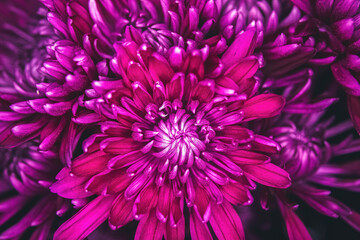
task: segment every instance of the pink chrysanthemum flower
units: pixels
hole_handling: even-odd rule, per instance
[[[288,174],[280,168],[269,162],[267,155],[278,151],[278,145],[270,139],[255,134],[246,127],[246,123],[254,119],[272,117],[280,112],[284,104],[283,98],[274,94],[255,95],[258,85],[253,77],[258,67],[257,59],[251,56],[256,40],[255,31],[251,28],[238,36],[236,40],[223,54],[220,61],[224,64],[224,70],[214,74],[214,69],[206,62],[213,58],[219,58],[209,48],[199,49],[188,49],[188,53],[177,46],[170,49],[166,58],[146,43],[141,43],[139,31],[133,29],[131,38],[115,46],[117,56],[113,69],[124,79],[106,95],[105,100],[112,105],[112,117],[106,121],[100,122],[101,132],[90,137],[84,144],[84,153],[72,162],[70,169],[63,169],[58,176],[59,181],[51,186],[52,191],[66,198],[89,196],[94,194],[98,196],[58,229],[54,239],[77,238],[82,239],[108,218],[111,228],[116,229],[126,224],[133,219],[140,220],[135,239],[151,238],[160,239],[164,236],[168,239],[183,239],[185,235],[185,213],[188,209],[190,216],[190,231],[193,238],[207,239],[212,238],[207,224],[208,220],[214,232],[221,239],[244,239],[240,218],[231,205],[249,204],[252,200],[249,190],[254,187],[253,180],[265,185],[277,188],[287,188],[290,184]],[[109,83],[107,81],[94,82],[95,89],[100,90]]]
[[[0,149],[0,156],[1,160],[0,164],[1,174],[0,187],[0,239],[20,239],[21,237],[34,240],[47,239],[51,230],[55,217],[63,215],[70,206],[70,202],[50,192],[48,187],[54,182],[56,173],[61,169],[62,165],[56,153],[52,151],[38,152],[38,141],[31,141],[12,149]]]
[[[276,118],[264,122],[260,131],[280,144],[281,148],[280,153],[271,156],[275,164],[283,168],[289,173],[292,180],[292,186],[285,190],[278,190],[264,189],[261,204],[264,209],[269,209],[269,196],[275,196],[285,222],[290,240],[303,239],[312,239],[305,226],[294,211],[299,206],[291,203],[294,195],[322,214],[335,218],[341,218],[356,229],[360,231],[360,215],[355,211],[331,196],[331,192],[320,187],[328,187],[339,188],[356,192],[360,190],[360,179],[358,161],[350,158],[350,161],[342,161],[336,164],[331,162],[335,157],[344,159],[347,154],[359,153],[360,149],[360,139],[354,139],[349,131],[352,127],[350,120],[339,124],[334,124],[334,118],[328,118],[324,109],[328,108],[337,98],[320,97],[317,101],[309,101],[311,78],[309,78],[305,85],[302,83],[292,84],[288,82],[283,94],[288,100],[283,113]],[[348,134],[346,138],[340,141],[338,136],[344,136],[344,132]],[[277,88],[276,84],[269,83],[273,89]]]
[[[12,21],[4,21],[0,22],[1,45],[5,48],[0,51],[1,70],[0,87],[0,147],[16,147],[40,135],[40,142],[39,149],[45,151],[50,149],[55,143],[60,142],[60,156],[63,162],[70,162],[72,151],[71,147],[83,129],[71,121],[72,115],[76,113],[85,87],[89,85],[89,78],[93,79],[96,71],[90,57],[73,42],[66,40],[59,40],[60,36],[56,34],[46,18],[48,11],[35,1],[31,4],[20,1],[14,1],[6,4],[2,10],[16,19]]]
[[[360,94],[359,65],[360,41],[359,37],[360,31],[360,2],[356,0],[342,1],[343,0],[325,1],[317,1],[313,2],[308,0],[303,1],[293,0],[291,1],[303,11],[307,15],[307,19],[303,24],[301,31],[304,36],[312,36],[312,38],[318,39],[320,48],[324,49],[327,56],[324,61],[315,62],[319,64],[331,64],[331,69],[334,76],[338,83],[342,85],[345,91],[348,95],[348,106],[350,115],[358,132],[360,132]]]
[[[299,117],[295,122],[290,120],[271,129],[269,133],[273,136],[275,141],[279,142],[282,147],[281,153],[274,159],[281,166],[288,171],[294,183],[289,190],[285,192],[278,191],[274,194],[277,196],[279,206],[285,221],[290,239],[298,239],[299,235],[304,239],[312,239],[301,221],[294,212],[297,206],[292,206],[288,198],[287,194],[294,194],[317,211],[327,216],[335,218],[341,218],[347,222],[356,229],[360,231],[360,215],[341,202],[330,196],[331,191],[317,186],[340,188],[356,192],[360,190],[359,186],[360,179],[358,161],[347,162],[340,164],[332,164],[328,162],[332,157],[344,155],[355,152],[359,152],[360,148],[359,145],[360,141],[352,141],[353,139],[349,138],[337,145],[330,145],[325,139],[335,136],[334,134],[341,133],[344,128],[350,128],[352,124],[342,124],[329,128],[329,122],[321,123],[316,124],[316,129],[312,125],[321,117],[315,114],[312,116],[307,116]]]

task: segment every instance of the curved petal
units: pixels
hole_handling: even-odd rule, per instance
[[[115,200],[114,201],[112,205],[111,212],[110,210],[109,223],[110,225],[113,230],[117,229],[126,224],[133,219],[133,213],[132,215],[133,205],[133,201],[128,201],[124,198],[123,194],[119,194]]]
[[[245,119],[250,120],[250,119],[263,118],[269,118],[274,116],[280,113],[283,108],[285,104],[285,99],[281,96],[274,94],[260,94],[246,101],[245,102],[242,108],[242,111],[244,111]]]
[[[246,56],[251,55],[254,50],[257,39],[256,29],[252,28],[247,30],[239,35],[237,37],[227,50],[226,50],[221,59],[226,69],[227,68],[236,63],[241,59]]]
[[[231,204],[225,201],[221,204],[217,205],[214,204],[212,214],[210,219],[210,223],[215,233],[219,240],[244,240],[245,236],[240,218],[236,212]]]
[[[71,199],[78,198],[82,198],[87,197],[92,195],[92,193],[86,192],[85,189],[85,184],[89,178],[85,177],[78,177],[70,174],[68,169],[64,167],[59,173],[57,177],[62,174],[61,179],[60,179],[56,182],[50,186],[50,188],[51,192],[56,193],[62,197]]]
[[[341,218],[345,221],[351,226],[356,229],[356,230],[360,232],[360,214],[354,211],[351,212],[353,213],[348,216],[344,217]]]
[[[284,170],[271,163],[264,163],[266,164],[252,165],[241,165],[241,167],[248,177],[253,180],[264,185],[277,188],[288,188],[291,184],[291,182],[289,174]]]
[[[136,231],[135,238],[135,240],[151,239],[154,240],[161,240],[164,234],[165,226],[165,224],[159,221],[156,216],[155,210],[153,210],[146,216],[145,216],[141,219]]]
[[[190,231],[192,239],[197,240],[207,240],[212,239],[212,237],[209,230],[207,225],[204,223],[202,223],[197,215],[194,211],[190,211]]]
[[[99,196],[93,200],[84,207],[72,217],[60,226],[57,230],[54,235],[54,240],[84,239],[86,237],[108,218],[111,207],[114,200],[114,196],[107,197]]]
[[[291,206],[289,206],[283,203],[279,200],[278,203],[284,220],[286,224],[287,229],[289,238],[289,240],[312,240],[312,239],[304,224],[294,212]]]
[[[354,124],[354,126],[358,133],[360,134],[360,97],[357,97],[349,95],[348,96],[347,100],[349,113],[352,120]]]

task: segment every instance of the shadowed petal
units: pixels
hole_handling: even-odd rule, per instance
[[[278,202],[282,214],[285,221],[288,233],[289,239],[290,240],[312,240],[311,236],[310,235],[305,226],[299,218],[294,212],[292,207],[287,205],[286,203],[282,203],[280,199]]]
[[[348,100],[348,107],[350,116],[354,124],[355,128],[360,135],[360,97],[356,97],[354,96],[348,95],[347,102]]]
[[[348,215],[349,216],[342,217],[343,220],[347,222],[347,223],[358,231],[360,232],[360,214],[355,211],[352,211],[352,214]]]

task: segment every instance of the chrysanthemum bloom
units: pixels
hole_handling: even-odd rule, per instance
[[[302,113],[304,115],[284,113],[268,125],[267,135],[280,144],[282,148],[279,154],[271,156],[275,163],[288,171],[292,180],[292,186],[286,190],[265,191],[262,200],[262,205],[264,209],[268,209],[268,199],[271,195],[275,196],[286,224],[287,229],[290,240],[301,239],[312,239],[305,226],[295,213],[294,210],[299,206],[290,201],[290,195],[295,195],[317,211],[327,216],[335,218],[341,218],[347,222],[356,229],[360,231],[360,215],[339,201],[330,196],[331,191],[322,188],[321,186],[329,188],[334,187],[356,192],[360,191],[360,179],[358,159],[348,159],[351,161],[345,161],[345,155],[360,152],[360,139],[353,139],[351,135],[340,142],[330,143],[338,138],[335,137],[350,131],[352,127],[351,122],[344,122],[336,125],[332,124],[333,119],[324,119],[324,111],[318,111],[320,106],[326,107],[333,100],[329,99],[326,101],[321,101],[314,104],[310,104],[308,108],[306,103],[301,105],[297,104],[293,110],[291,105],[287,109],[288,112]],[[343,160],[340,164],[331,163],[331,159],[340,156]],[[314,108],[314,105],[319,107]]]
[[[360,20],[359,10],[360,2],[356,0],[342,1],[343,0],[325,1],[315,1],[313,2],[308,0],[304,1],[292,0],[294,4],[307,14],[308,20],[304,22],[302,30],[305,35],[313,35],[317,39],[322,39],[322,48],[327,47],[328,61],[322,63],[331,64],[332,72],[336,80],[343,86],[345,91],[348,95],[348,106],[351,117],[358,132],[360,132],[360,90],[359,65],[360,41],[359,37],[360,29]]]
[[[35,12],[27,12],[27,4],[20,1],[7,3],[1,11],[14,13],[15,17],[8,19],[3,19],[0,25],[0,29],[2,50],[0,55],[1,65],[0,92],[1,105],[0,124],[0,147],[14,147],[40,135],[40,150],[49,150],[57,141],[61,144],[60,153],[61,159],[65,162],[70,162],[73,143],[82,129],[71,121],[72,115],[77,113],[85,88],[97,73],[96,68],[90,57],[78,46],[72,41],[59,39],[63,36],[56,34],[46,18],[47,10],[34,2]]]
[[[256,31],[251,28],[237,36],[232,44],[219,59],[216,46],[205,45],[199,50],[188,45],[186,51],[181,47],[171,47],[165,56],[160,54],[149,43],[143,43],[141,32],[133,28],[128,28],[131,32],[122,43],[117,43],[114,47],[118,56],[112,61],[114,72],[123,78],[118,86],[106,95],[106,100],[112,106],[113,116],[108,121],[100,122],[101,133],[92,136],[84,144],[85,153],[74,160],[69,170],[65,168],[58,175],[59,181],[52,185],[52,191],[64,197],[74,197],[86,195],[99,195],[57,230],[54,239],[82,239],[108,218],[111,227],[116,229],[135,219],[140,221],[135,238],[140,239],[148,238],[161,239],[163,235],[168,239],[183,239],[185,235],[185,224],[184,213],[188,208],[190,216],[190,231],[193,238],[206,239],[212,238],[207,223],[209,221],[216,235],[221,239],[244,239],[240,218],[230,204],[249,204],[252,200],[248,190],[254,186],[252,180],[269,186],[283,188],[288,187],[290,183],[287,173],[269,162],[268,154],[278,151],[278,146],[270,139],[256,135],[245,127],[245,123],[254,119],[272,117],[280,112],[284,104],[283,98],[273,94],[255,95],[258,85],[253,77],[258,67],[258,60],[251,55],[256,42]],[[99,81],[93,84],[95,90],[100,90],[111,82]],[[223,68],[216,70],[220,64]]]
[[[54,182],[56,173],[61,169],[62,165],[56,153],[52,151],[47,151],[39,152],[38,147],[39,143],[36,141],[32,141],[11,149],[0,149],[0,167],[1,171],[0,190],[0,239],[19,239],[22,237],[35,240],[42,239],[48,239],[49,233],[56,215],[60,216],[66,212],[70,205],[70,202],[50,192],[48,187]],[[73,202],[76,204],[79,200]]]

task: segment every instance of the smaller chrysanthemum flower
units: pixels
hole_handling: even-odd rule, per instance
[[[170,54],[166,56],[161,55],[146,43],[138,45],[135,41],[140,33],[133,29],[135,38],[116,45],[117,56],[113,63],[113,70],[123,78],[118,86],[107,81],[93,82],[94,90],[99,91],[110,90],[105,96],[105,103],[111,104],[112,116],[106,121],[100,121],[101,132],[90,137],[83,144],[84,154],[73,160],[70,169],[64,168],[58,175],[59,181],[51,186],[52,191],[63,197],[70,198],[96,195],[97,197],[59,228],[55,235],[55,239],[73,238],[83,239],[108,218],[111,228],[116,229],[135,219],[140,221],[134,239],[154,238],[185,239],[185,213],[189,210],[191,236],[195,238],[201,237],[207,239],[211,238],[208,222],[219,239],[243,239],[244,235],[240,219],[232,205],[250,204],[252,200],[249,190],[255,186],[252,180],[272,187],[285,188],[289,186],[290,180],[286,172],[272,164],[266,154],[277,152],[279,146],[270,139],[255,134],[246,127],[246,123],[254,119],[272,117],[280,112],[284,104],[283,97],[273,94],[256,95],[258,84],[253,77],[258,67],[257,59],[251,55],[255,45],[253,28],[238,36],[237,40],[225,51],[219,62],[225,63],[226,68],[214,75],[212,65],[205,64],[212,55],[208,47],[202,51],[195,49],[187,53],[177,46],[169,50]],[[76,122],[86,121],[86,114],[80,118],[74,118]],[[248,49],[239,48],[248,45]],[[109,116],[108,112],[103,116]]]
[[[50,192],[48,187],[54,182],[56,173],[63,166],[55,152],[51,151],[38,152],[38,141],[32,141],[11,149],[0,149],[0,166],[2,177],[0,181],[0,222],[1,228],[0,235],[0,239],[17,239],[24,237],[31,239],[48,239],[55,218],[64,214],[70,206],[70,202]]]
[[[360,92],[359,65],[360,59],[359,55],[360,51],[360,41],[359,37],[360,29],[360,2],[356,0],[342,1],[343,0],[327,1],[318,1],[312,2],[307,0],[303,1],[293,0],[294,4],[304,11],[308,16],[308,20],[306,24],[307,28],[304,33],[315,36],[323,41],[323,46],[328,46],[329,60],[322,63],[331,64],[331,69],[335,78],[343,87],[348,96],[348,106],[350,115],[358,132],[360,133]]]
[[[0,83],[0,126],[0,147],[14,147],[39,136],[41,141],[39,148],[44,151],[49,150],[55,143],[60,142],[60,156],[63,161],[69,163],[73,149],[70,148],[83,128],[71,122],[71,116],[77,112],[85,87],[89,85],[89,78],[93,79],[97,69],[88,55],[71,41],[61,40],[54,32],[52,27],[46,19],[47,10],[36,4],[34,15],[26,14],[26,8],[17,2],[7,4],[6,8],[1,10],[23,13],[23,15],[15,15],[15,20],[7,19],[1,22],[0,32],[5,49],[13,49],[14,54],[7,51],[1,52],[0,57],[2,63]],[[27,17],[25,26],[19,18]]]
[[[292,186],[286,190],[265,191],[262,200],[262,205],[264,209],[268,208],[268,199],[271,194],[275,196],[282,214],[285,221],[290,240],[300,239],[312,239],[303,223],[294,212],[298,205],[292,205],[289,199],[291,195],[295,195],[314,209],[319,212],[327,216],[335,218],[341,218],[347,222],[356,229],[360,231],[360,215],[344,204],[330,196],[331,192],[320,187],[340,188],[351,191],[358,192],[360,189],[360,184],[359,165],[357,160],[335,164],[330,161],[332,158],[341,156],[344,160],[345,155],[360,152],[360,139],[353,139],[351,135],[343,140],[339,143],[330,143],[335,136],[345,133],[353,128],[351,122],[349,121],[336,125],[332,125],[333,119],[324,119],[324,111],[320,111],[319,107],[313,109],[310,103],[308,110],[306,102],[301,105],[294,108],[294,114],[284,113],[272,122],[265,125],[267,135],[280,144],[281,150],[279,154],[272,156],[274,163],[288,171],[292,179]],[[323,106],[323,109],[327,107],[329,102],[320,102],[315,105]],[[287,112],[292,112],[290,105]],[[299,111],[299,107],[304,109]]]
[[[51,29],[43,18],[46,13],[45,9],[40,9],[38,4],[34,1],[33,11],[29,11],[27,2],[17,1],[9,2],[1,9],[5,15],[11,13],[12,16],[7,19],[3,19],[0,23],[1,45],[0,59],[1,63],[0,75],[0,103],[1,115],[0,142],[1,146],[11,147],[22,144],[29,139],[34,138],[39,129],[46,124],[37,117],[33,116],[29,118],[23,114],[14,112],[10,107],[11,104],[38,97],[36,90],[36,84],[42,80],[41,74],[37,71],[41,66],[46,54],[45,48],[47,44],[51,43],[54,39]],[[23,124],[26,123],[33,129],[27,129],[27,134],[19,137],[12,134],[11,129],[17,124]],[[39,8],[38,15],[35,11]],[[35,124],[37,120],[40,124]]]

